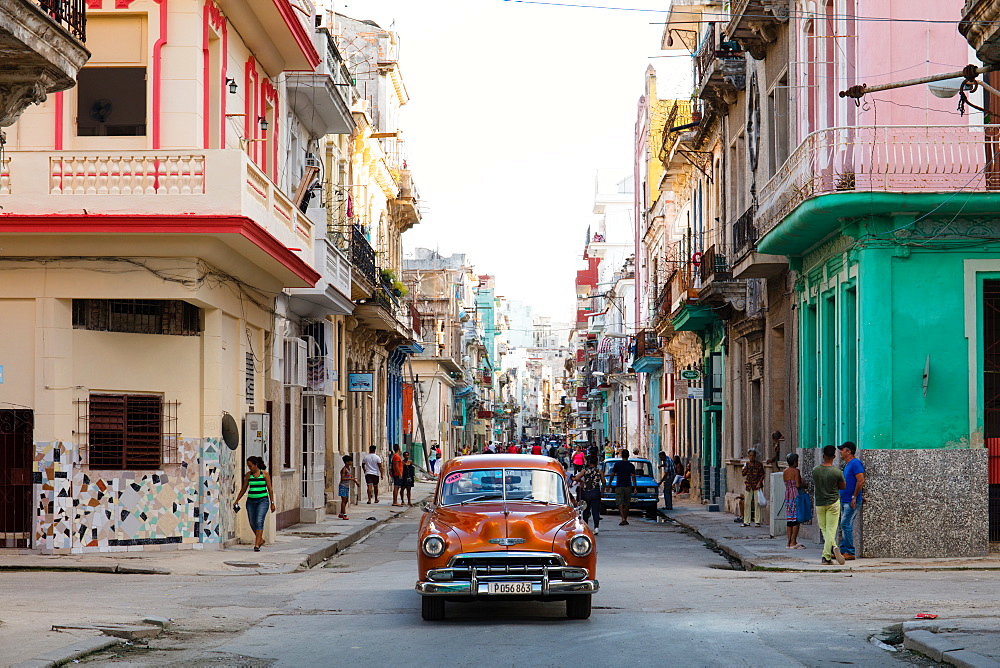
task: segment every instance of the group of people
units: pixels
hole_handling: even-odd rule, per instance
[[[629,509],[633,489],[636,483],[636,466],[629,461],[629,452],[626,448],[621,451],[619,460],[613,464],[609,473],[611,478],[607,481],[598,456],[599,448],[593,447],[586,454],[582,448],[577,451],[583,457],[583,463],[576,467],[571,479],[578,487],[579,498],[586,504],[582,516],[584,522],[593,522],[595,535],[600,533],[599,528],[601,517],[601,492],[605,485],[615,488],[615,500],[621,517],[620,526],[629,525],[628,519]]]
[[[690,466],[685,466],[680,457],[675,455],[672,459],[662,450],[659,454],[659,467],[661,474],[659,483],[663,488],[664,501],[666,510],[673,510],[673,495],[686,493],[690,492],[690,481],[691,473]]]
[[[863,503],[863,489],[865,481],[865,469],[860,459],[856,456],[857,448],[854,442],[848,441],[839,446],[827,445],[822,450],[822,463],[812,469],[815,512],[824,543],[821,560],[822,564],[832,564],[835,559],[841,565],[856,558],[854,539],[854,523]],[[781,511],[786,521],[787,549],[805,549],[797,540],[801,524],[812,518],[813,504],[799,467],[799,456],[791,452],[786,458],[787,467],[782,475],[785,488],[783,505]],[[760,500],[765,476],[763,464],[757,460],[757,449],[751,448],[748,453],[748,460],[743,466],[744,488],[742,526],[760,526],[763,518]],[[843,470],[834,464],[838,451],[844,464]]]
[[[396,444],[391,447],[389,466],[393,496],[392,505],[396,507],[412,506],[412,489],[415,483],[416,469],[409,452],[401,452],[400,445]],[[367,454],[362,457],[361,466],[367,489],[367,504],[379,504],[379,487],[385,474],[383,458],[376,453],[376,446],[371,445]],[[340,482],[338,492],[341,502],[339,518],[349,519],[347,513],[351,484],[355,485],[360,496],[361,488],[360,482],[354,477],[352,454],[342,456],[343,466],[340,473]]]

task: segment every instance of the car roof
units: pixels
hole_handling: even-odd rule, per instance
[[[442,473],[458,470],[493,468],[527,468],[551,470],[562,474],[564,470],[561,464],[554,459],[540,455],[514,454],[477,454],[457,457],[447,462]]]

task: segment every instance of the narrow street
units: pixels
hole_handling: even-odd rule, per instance
[[[868,643],[869,637],[889,624],[911,618],[914,609],[932,609],[944,616],[989,618],[1000,611],[992,593],[1000,576],[992,572],[882,573],[863,574],[746,572],[733,570],[729,561],[707,548],[701,540],[672,524],[636,518],[625,528],[606,516],[599,539],[601,592],[595,597],[593,617],[586,621],[567,621],[561,603],[501,603],[449,604],[445,622],[429,623],[420,620],[418,596],[413,592],[416,527],[421,512],[414,508],[318,568],[292,575],[233,577],[135,577],[89,574],[65,574],[60,588],[38,586],[50,573],[10,573],[2,575],[7,613],[30,615],[21,622],[36,627],[71,621],[130,621],[142,613],[174,617],[174,627],[147,647],[138,643],[84,659],[89,665],[144,666],[317,666],[340,665],[472,666],[485,664],[527,666],[668,664],[706,666],[806,666],[932,664],[909,653],[890,654]],[[94,587],[102,588],[102,605],[92,606]]]

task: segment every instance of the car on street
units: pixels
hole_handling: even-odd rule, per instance
[[[636,467],[636,479],[631,498],[630,510],[643,510],[649,515],[655,514],[658,505],[659,495],[659,486],[654,477],[653,463],[649,460],[642,458],[630,458],[629,461]],[[610,486],[612,482],[612,469],[615,463],[620,462],[620,458],[605,459],[602,465],[605,479],[608,484],[602,491],[601,502],[602,510],[613,513],[617,511],[614,487]]]
[[[478,600],[520,600],[565,601],[567,616],[576,620],[590,617],[592,594],[600,589],[596,574],[597,552],[593,531],[584,523],[570,493],[562,466],[551,458],[534,455],[496,454],[458,457],[447,462],[441,472],[433,504],[427,506],[418,529],[418,578],[415,588],[422,598],[422,618],[429,621],[444,619],[446,602],[468,602]]]

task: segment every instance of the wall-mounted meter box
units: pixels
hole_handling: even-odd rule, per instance
[[[269,469],[271,464],[270,455],[270,415],[266,413],[247,413],[244,417],[244,457],[256,456],[261,457]]]

